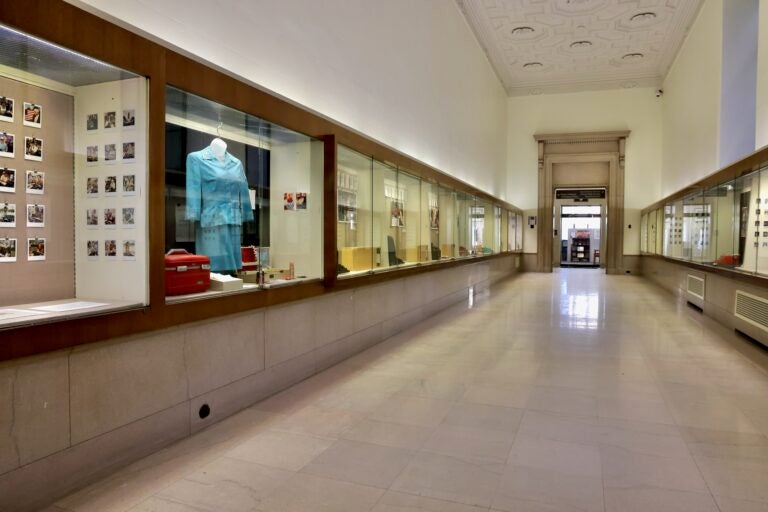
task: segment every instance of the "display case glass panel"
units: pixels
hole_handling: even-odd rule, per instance
[[[763,237],[763,219],[768,220],[768,216],[765,212],[765,208],[768,204],[764,204],[762,195],[768,195],[768,185],[761,191],[761,184],[760,173],[755,172],[736,179],[733,183],[733,210],[735,215],[732,220],[734,227],[734,246],[738,247],[739,263],[733,267],[742,272],[755,273],[757,270],[757,256],[759,247]]]
[[[392,207],[392,214],[391,231],[395,239],[396,245],[399,251],[398,256],[407,265],[412,265],[431,260],[431,254],[429,250],[428,239],[422,244],[421,235],[423,225],[426,215],[422,217],[421,206],[421,179],[399,170],[398,175],[398,187],[402,192],[402,201]],[[401,210],[399,220],[395,220],[395,209]]]
[[[323,160],[323,142],[226,106],[168,86],[166,92],[166,204],[165,249],[179,260],[167,256],[167,261],[198,261],[200,265],[209,265],[211,278],[209,287],[204,281],[192,290],[166,288],[173,301],[213,296],[226,292],[250,291],[322,278]],[[204,256],[203,261],[188,255]]]
[[[374,267],[373,219],[372,210],[372,173],[373,159],[339,144],[337,156],[337,245],[338,257],[337,272],[339,276],[348,277],[371,271]]]
[[[421,210],[420,219],[421,243],[426,247],[426,261],[439,261],[442,257],[440,237],[440,217],[441,213],[440,208],[440,188],[437,184],[426,181],[421,181]]]
[[[470,236],[472,233],[472,227],[470,219],[475,204],[475,200],[474,196],[463,192],[457,192],[457,208],[458,212],[457,221],[457,229],[458,257],[467,257],[472,255],[473,239],[476,235]]]
[[[734,216],[737,211],[735,207],[733,182],[714,187],[707,192],[714,204],[713,219],[713,227],[714,265],[730,268],[734,268],[740,264],[741,257],[739,253],[738,244],[737,226],[734,222]]]
[[[641,217],[640,232],[640,250],[641,254],[648,253],[648,213],[644,213]]]
[[[374,159],[373,166],[373,234],[374,245],[373,250],[375,270],[382,270],[404,264],[403,256],[406,248],[398,244],[401,228],[405,227],[404,211],[405,191],[398,184],[397,168]]]
[[[510,218],[514,219],[514,213],[502,208],[500,211],[501,218],[500,216],[500,250],[504,252],[512,251],[509,245]]]
[[[491,248],[492,248],[493,253],[498,253],[502,251],[502,243],[501,239],[502,225],[502,209],[497,206],[492,206],[493,210],[493,239]]]
[[[515,251],[523,252],[523,230],[525,227],[523,221],[523,217],[522,213],[518,213],[516,217],[517,217],[516,228],[516,234]]]
[[[452,189],[440,185],[439,190],[439,211],[440,215],[439,232],[440,250],[442,259],[454,258],[458,256],[458,227],[459,223],[458,218],[459,214],[457,200],[457,193]]]
[[[145,306],[148,302],[147,213],[147,82],[145,78],[1,25],[3,50],[0,54],[0,275],[5,289],[0,299],[0,328],[48,322],[67,317],[86,316],[119,309]]]
[[[665,208],[661,207],[656,210],[656,241],[655,254],[661,255],[664,254],[665,248]]]

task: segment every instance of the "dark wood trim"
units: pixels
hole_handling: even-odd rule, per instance
[[[662,207],[669,203],[675,202],[699,191],[709,189],[766,167],[768,164],[768,145],[744,158],[703,178],[692,184],[656,202],[642,210],[642,215]]]
[[[714,274],[762,288],[768,288],[768,276],[762,276],[755,274],[751,274],[731,269],[699,263],[671,258],[665,256],[653,254],[642,254],[640,257],[656,259],[670,263],[690,268],[702,272]]]
[[[337,181],[336,177],[337,163],[337,151],[336,136],[327,134],[324,138],[324,182],[323,225],[323,257],[324,283],[327,288],[333,288],[337,280],[337,231],[338,227],[337,218]]]

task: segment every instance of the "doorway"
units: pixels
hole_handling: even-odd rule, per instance
[[[607,216],[607,192],[605,188],[569,188],[567,189],[555,189],[553,211],[553,250],[552,257],[553,267],[596,268],[605,268],[605,260],[604,256],[607,244],[606,236]]]

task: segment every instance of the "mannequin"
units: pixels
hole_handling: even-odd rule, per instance
[[[209,256],[211,260],[211,270],[215,272],[235,273],[242,265],[240,246],[241,240],[242,222],[254,220],[253,211],[251,206],[248,185],[242,162],[227,152],[227,143],[217,136],[205,149],[188,154],[186,162],[186,219],[196,221],[196,253]]]

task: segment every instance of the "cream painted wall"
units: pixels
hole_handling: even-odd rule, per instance
[[[759,7],[758,58],[756,104],[757,115],[756,116],[756,150],[768,144],[768,0],[760,0]]]
[[[618,130],[632,130],[627,142],[626,163],[625,203],[627,208],[643,208],[660,197],[659,187],[661,167],[661,101],[655,97],[654,90],[649,88],[535,96],[513,97],[508,100],[508,195],[510,202],[522,208],[535,208],[537,204],[537,147],[533,135],[539,133],[580,132]],[[527,246],[525,252],[533,252]]]
[[[275,0],[162,0],[68,0],[74,4],[175,47],[318,112],[472,184],[489,193],[503,197],[506,192],[505,153],[505,92],[455,2],[448,0],[325,0],[321,1]]]
[[[663,84],[663,157],[660,199],[715,171],[719,166],[719,131],[722,55],[723,0],[706,0]]]

